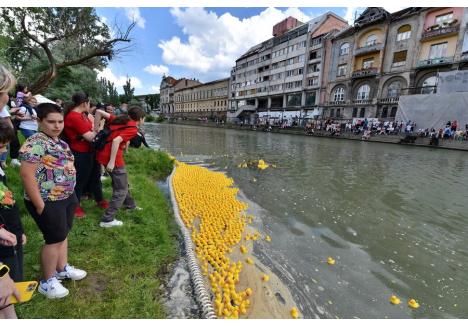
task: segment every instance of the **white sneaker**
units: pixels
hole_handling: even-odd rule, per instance
[[[75,267],[68,264],[65,265],[64,271],[60,272],[56,272],[55,277],[60,280],[63,279],[71,279],[77,281],[82,279],[86,277],[87,273],[86,271],[79,269],[75,268]]]
[[[12,159],[10,163],[12,166],[17,167],[21,166],[21,164],[19,160],[17,159]]]
[[[53,277],[44,282],[41,281],[39,286],[38,289],[39,292],[44,295],[49,299],[63,298],[69,294],[69,290],[62,286],[61,282],[55,277]]]
[[[104,228],[109,228],[117,226],[122,226],[123,224],[123,222],[115,219],[109,222],[100,222],[100,226]]]

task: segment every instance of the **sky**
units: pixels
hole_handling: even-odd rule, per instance
[[[279,7],[259,8],[252,7],[244,8],[134,8],[96,8],[97,13],[112,30],[116,30],[115,26],[125,27],[135,20],[136,25],[131,34],[133,40],[131,50],[118,56],[98,75],[114,82],[119,93],[123,93],[122,87],[125,83],[126,77],[130,77],[136,95],[159,93],[159,87],[163,74],[177,78],[193,78],[206,82],[229,77],[231,69],[235,64],[235,60],[251,47],[272,37],[272,26],[288,16],[292,16],[303,22],[307,21],[326,12],[331,11],[352,23],[354,12],[362,12],[365,8],[354,7],[312,8],[283,8]],[[389,11],[393,12],[403,8],[384,7]]]

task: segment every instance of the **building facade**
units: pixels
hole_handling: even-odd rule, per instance
[[[437,77],[440,72],[467,68],[464,51],[468,51],[468,43],[465,43],[467,8],[414,8],[410,7],[391,14],[380,8],[368,8],[361,14],[352,27],[338,34],[332,39],[330,60],[327,64],[330,68],[328,75],[328,84],[324,101],[323,118],[345,119],[362,118],[376,118],[391,119],[396,116],[400,95],[437,93]]]
[[[284,115],[293,116],[298,119],[319,114],[318,107],[322,82],[322,59],[324,55],[324,44],[327,35],[349,26],[342,18],[329,12],[304,24],[291,17],[279,23],[273,27],[274,37],[253,47],[238,59],[235,66],[231,72],[229,92],[228,120],[232,121],[241,120],[253,122],[256,118],[277,118]]]
[[[178,80],[170,76],[163,76],[160,86],[160,108],[161,114],[166,115],[171,115],[174,111],[174,104],[173,99],[174,91],[174,87]]]
[[[188,87],[184,87],[176,90],[174,95],[175,113],[175,117],[181,117],[194,119],[197,118],[208,118],[214,120],[225,120],[226,116],[228,95],[229,78],[217,80],[202,84],[194,85]]]

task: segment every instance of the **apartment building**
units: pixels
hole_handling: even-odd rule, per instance
[[[232,121],[238,119],[251,121],[259,117],[277,117],[281,114],[301,118],[320,113],[317,111],[322,82],[322,59],[324,55],[324,42],[328,34],[347,27],[346,21],[333,13],[328,12],[304,24],[291,16],[273,27],[273,33],[274,37],[250,48],[246,53],[236,60],[236,64],[231,73],[229,91],[228,119]]]
[[[160,86],[160,103],[161,113],[165,115],[172,115],[176,112],[174,100],[174,96],[175,92],[180,90],[184,88],[190,87],[201,84],[198,80],[192,79],[182,78],[178,80],[170,76],[163,76]]]
[[[176,90],[174,94],[175,114],[176,117],[196,118],[205,117],[212,119],[225,120],[226,116],[228,95],[229,78],[217,80],[202,84],[194,85]]]
[[[330,61],[326,63],[330,68],[328,75],[329,80],[325,97],[323,101],[324,107],[323,118],[345,119],[371,117],[390,119],[396,116],[400,95],[437,93],[437,76],[441,72],[467,68],[468,54],[468,41],[465,41],[466,35],[467,8],[415,8],[411,7],[391,14],[381,8],[368,8],[361,14],[352,27],[335,35],[332,40]]]

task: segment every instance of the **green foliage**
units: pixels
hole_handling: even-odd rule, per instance
[[[165,121],[166,120],[164,116],[163,115],[159,115],[156,119],[156,122],[161,123]]]
[[[154,116],[150,115],[146,115],[145,120],[145,122],[155,122],[156,120],[156,118]]]
[[[129,77],[127,75],[127,79],[125,85],[123,86],[124,94],[119,97],[121,103],[129,103],[133,100],[135,88],[131,86],[131,81]]]
[[[100,81],[100,85],[99,87],[101,91],[101,101],[105,103],[110,103],[116,106],[120,105],[119,95],[115,86],[114,83],[109,81],[105,78],[101,78]]]
[[[165,179],[171,171],[173,162],[166,153],[145,149],[130,149],[125,155],[132,195],[143,210],[137,212],[120,210],[116,217],[124,222],[123,227],[108,229],[100,228],[98,224],[104,210],[97,208],[93,200],[83,200],[82,204],[87,214],[86,218],[75,221],[69,236],[69,257],[70,263],[87,271],[88,275],[85,279],[77,282],[64,280],[64,286],[70,290],[69,296],[52,302],[37,292],[29,302],[17,305],[16,309],[20,318],[165,318],[160,287],[168,263],[173,262],[177,255],[177,245],[176,236],[178,229],[174,221],[171,208],[162,192],[155,184],[155,179],[160,180]],[[19,206],[28,241],[25,247],[24,261],[25,279],[31,280],[40,278],[39,252],[43,242],[40,231],[28,214],[21,198],[23,191],[17,169],[9,167],[6,171],[12,191]],[[104,182],[104,195],[109,198],[111,190],[109,179]]]
[[[51,99],[60,98],[64,100],[70,100],[72,94],[77,91],[85,91],[93,101],[102,101],[102,91],[100,84],[97,80],[97,73],[93,70],[87,67],[81,65],[79,66],[67,67],[63,69],[58,77],[47,90],[45,96]]]
[[[0,46],[6,46],[5,51],[2,47],[3,57],[14,69],[18,78],[28,83],[33,93],[44,92],[61,73],[67,67],[83,65],[91,69],[102,69],[114,56],[129,48],[120,46],[124,43],[130,42],[129,34],[135,24],[131,24],[126,31],[119,30],[115,38],[111,38],[109,27],[101,21],[94,8],[86,7],[1,7],[0,12],[0,35],[8,39],[7,45],[0,42]]]
[[[145,102],[150,106],[151,110],[155,110],[159,105],[160,99],[160,94],[149,94],[151,95],[147,95],[145,99]]]

